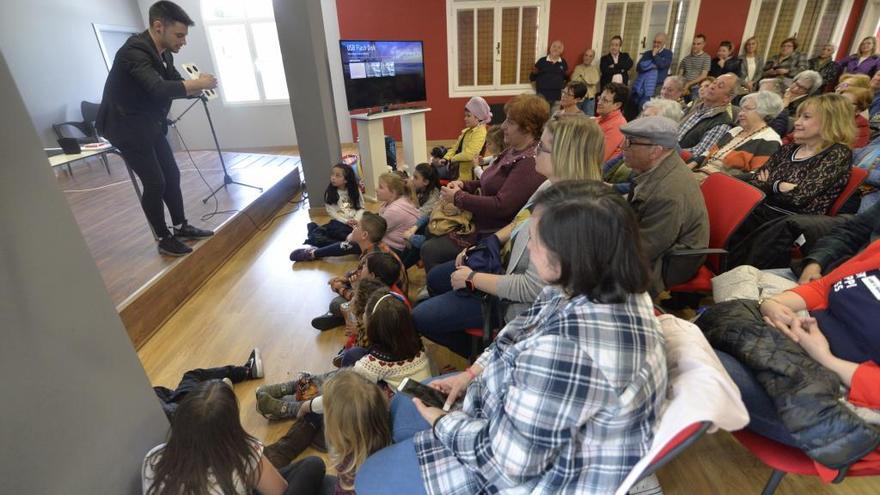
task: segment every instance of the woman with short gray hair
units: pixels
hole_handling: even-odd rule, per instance
[[[736,175],[746,172],[751,172],[761,167],[781,146],[780,136],[767,124],[768,120],[781,112],[783,104],[782,99],[775,93],[768,91],[762,91],[744,96],[740,103],[740,111],[737,117],[738,126],[733,128],[704,154],[695,158],[688,164],[694,172],[694,177],[701,182],[713,173],[721,172],[732,175]]]
[[[655,97],[644,103],[641,117],[652,116],[664,116],[676,122],[680,122],[683,117],[683,112],[681,104],[677,101],[658,97]]]

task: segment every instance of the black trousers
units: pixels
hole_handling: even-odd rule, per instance
[[[188,371],[184,374],[177,387],[173,390],[161,386],[153,387],[156,394],[162,404],[163,409],[170,421],[178,405],[188,393],[194,389],[201,383],[210,380],[220,380],[224,378],[228,378],[234,383],[238,383],[248,378],[248,369],[243,366],[227,365],[228,366],[204,369],[196,369]]]
[[[430,272],[435,266],[454,259],[463,250],[447,235],[428,238],[422,246],[420,253],[425,269],[426,273]]]
[[[142,205],[147,218],[157,236],[165,237],[171,234],[165,222],[163,203],[168,207],[173,225],[179,225],[186,221],[180,183],[180,172],[169,144],[165,136],[161,134],[145,142],[126,141],[121,143],[113,143],[120,151],[125,161],[141,180],[143,188]]]

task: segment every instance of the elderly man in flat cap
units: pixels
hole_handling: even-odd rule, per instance
[[[671,119],[659,116],[651,116],[637,119],[619,128],[625,137],[623,148],[626,162],[635,175],[629,200],[638,217],[642,239],[642,247],[653,269],[653,282],[651,292],[655,296],[667,287],[687,281],[694,276],[704,260],[704,256],[689,256],[665,257],[669,251],[677,249],[707,249],[709,238],[709,223],[704,201],[698,185],[692,178],[688,168],[678,154],[678,125]]]

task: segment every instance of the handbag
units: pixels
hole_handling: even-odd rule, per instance
[[[469,234],[474,231],[474,226],[472,220],[472,214],[468,211],[460,209],[452,203],[446,200],[441,198],[432,211],[428,224],[428,232],[434,236],[442,236],[453,232],[457,232],[463,234]]]
[[[477,244],[467,249],[464,260],[464,264],[476,272],[483,273],[499,274],[504,272],[504,268],[501,261],[501,245],[497,236],[494,234],[484,238]]]

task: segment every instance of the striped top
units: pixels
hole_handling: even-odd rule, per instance
[[[781,147],[781,140],[778,134],[771,127],[767,126],[752,134],[744,133],[743,127],[737,126],[728,131],[718,142],[710,147],[706,154],[694,160],[700,165],[705,165],[711,162],[719,162],[723,169],[735,169],[750,172],[759,168]]]
[[[711,65],[711,57],[704,52],[698,55],[689,54],[680,61],[679,67],[682,76],[689,82],[699,77],[703,71],[709,72]]]

